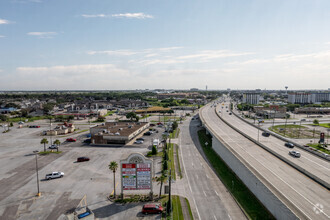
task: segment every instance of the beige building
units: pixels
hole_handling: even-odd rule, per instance
[[[91,142],[92,144],[101,145],[124,145],[126,144],[135,137],[141,133],[150,126],[148,122],[107,122],[100,125],[95,126],[90,128],[91,138]]]

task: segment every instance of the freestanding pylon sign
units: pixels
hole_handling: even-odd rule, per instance
[[[122,160],[120,161],[121,173],[121,190],[122,196],[124,191],[125,190],[149,190],[149,188],[152,194],[152,163],[153,161],[144,157],[141,153],[133,153],[129,155],[129,156],[126,160]]]

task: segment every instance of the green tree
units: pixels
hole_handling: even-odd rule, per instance
[[[161,198],[162,188],[163,184],[166,180],[167,179],[166,175],[162,174],[161,176],[157,177],[154,178],[155,181],[159,183],[157,184],[160,184],[160,187],[159,198]]]
[[[130,119],[132,121],[134,120],[132,119],[137,117],[137,116],[135,112],[130,112],[126,114],[126,118]]]
[[[46,150],[46,144],[48,144],[48,140],[45,138],[43,138],[40,143],[43,144],[44,144],[44,153]]]
[[[113,181],[114,185],[114,199],[116,196],[115,181],[115,173],[118,167],[118,163],[115,161],[111,161],[108,167],[109,167],[109,168],[113,173],[114,183]]]
[[[156,155],[157,153],[157,149],[155,145],[153,145],[152,148],[152,155]]]
[[[314,125],[319,125],[319,122],[316,118],[313,122]]]
[[[74,119],[74,116],[73,115],[69,115],[68,117],[68,121],[70,121]]]
[[[8,120],[8,116],[0,114],[0,120],[3,121],[7,121]]]
[[[166,171],[168,168],[167,160],[164,160],[163,163],[163,171]]]
[[[178,128],[178,124],[177,121],[174,121],[172,125],[172,127],[173,131]]]
[[[57,153],[59,151],[59,147],[61,143],[58,139],[56,139],[53,144],[57,145]]]

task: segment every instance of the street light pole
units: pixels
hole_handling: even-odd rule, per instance
[[[37,188],[38,192],[36,196],[39,197],[41,195],[39,187],[39,181],[38,170],[38,166],[37,153],[40,151],[33,151],[35,154],[36,162],[36,166],[37,180]]]
[[[260,125],[260,121],[258,121],[258,143],[259,141],[259,133]]]

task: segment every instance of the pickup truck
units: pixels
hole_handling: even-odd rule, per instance
[[[45,179],[50,180],[50,179],[61,178],[65,175],[64,174],[63,172],[53,172],[49,174],[46,174]]]

